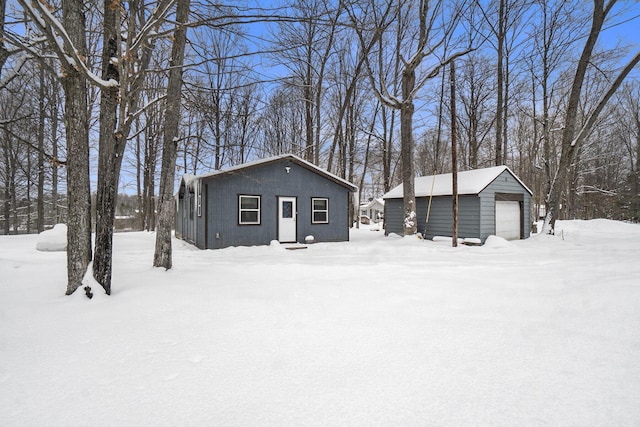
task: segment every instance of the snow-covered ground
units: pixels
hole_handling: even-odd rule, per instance
[[[94,284],[92,301],[80,290],[70,297],[63,296],[66,286],[66,253],[36,251],[37,236],[0,236],[0,425],[56,426],[197,425],[225,426],[520,425],[638,426],[640,419],[640,225],[598,220],[560,222],[558,236],[537,236],[517,243],[491,238],[485,246],[452,248],[446,243],[385,236],[379,231],[353,230],[350,243],[316,243],[303,250],[288,251],[279,245],[202,251],[180,241],[174,241],[174,268],[169,271],[151,268],[155,234],[140,232],[116,234],[112,297],[107,297]]]

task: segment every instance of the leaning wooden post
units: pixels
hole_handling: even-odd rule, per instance
[[[451,103],[451,145],[452,159],[452,193],[453,219],[452,242],[452,247],[457,247],[458,233],[458,197],[457,174],[457,154],[456,131],[456,115],[455,92],[455,72],[454,63],[453,59],[450,63],[450,75]]]

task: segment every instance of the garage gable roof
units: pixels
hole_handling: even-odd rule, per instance
[[[296,164],[302,167],[318,174],[346,188],[352,192],[357,191],[357,187],[348,181],[337,176],[299,157],[292,154],[283,154],[234,166],[229,168],[195,176],[186,174],[183,178],[185,185],[196,179],[211,178],[239,172],[263,165],[283,160],[289,160],[292,164]]]
[[[512,175],[517,182],[527,191],[532,195],[531,190],[506,166],[496,166],[494,167],[471,170],[458,173],[458,194],[464,195],[477,194],[481,192],[505,171]],[[415,178],[415,197],[441,196],[452,195],[452,173],[443,174],[419,177]],[[384,199],[399,198],[403,198],[403,184],[401,184],[391,190],[383,196]]]

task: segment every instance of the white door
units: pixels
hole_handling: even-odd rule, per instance
[[[278,240],[281,242],[297,242],[296,223],[296,197],[278,197]]]
[[[515,240],[520,239],[521,226],[520,222],[521,218],[520,209],[520,202],[516,201],[496,201],[495,210],[495,215],[496,235],[508,240]]]

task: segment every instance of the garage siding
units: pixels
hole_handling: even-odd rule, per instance
[[[530,234],[530,208],[531,198],[528,192],[508,171],[504,171],[479,194],[481,207],[483,213],[480,224],[480,238],[484,241],[487,237],[496,233],[495,218],[495,205],[496,193],[519,194],[523,194],[524,226],[524,238],[528,238]]]
[[[418,198],[416,202],[417,206],[417,223],[418,231],[430,240],[435,236],[451,236],[453,228],[452,215],[452,196],[433,197],[428,225],[426,220],[429,198]],[[458,202],[459,228],[458,234],[460,238],[477,236],[479,229],[480,210],[478,196],[459,196]],[[385,229],[387,234],[392,233],[403,235],[403,230],[402,226],[404,219],[402,199],[385,199]]]

